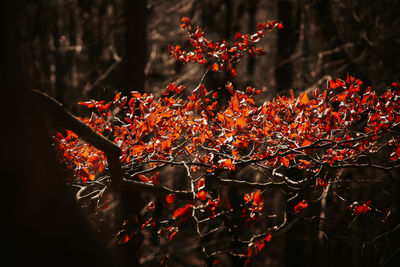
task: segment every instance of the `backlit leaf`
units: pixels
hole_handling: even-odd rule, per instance
[[[234,94],[234,95],[231,101],[232,109],[233,111],[237,112],[241,111],[240,110],[239,100],[237,94]]]
[[[297,204],[294,208],[294,212],[297,213],[298,213],[304,209],[308,206],[308,204],[306,200],[303,200]]]
[[[173,214],[172,218],[176,219],[177,218],[187,213],[190,213],[192,211],[193,207],[193,205],[189,204],[186,205],[186,206],[176,209]]]
[[[139,173],[138,178],[144,182],[148,182],[151,180],[149,178],[144,175],[140,174]]]
[[[172,204],[175,200],[176,198],[174,194],[170,194],[166,196],[166,201],[168,204]]]

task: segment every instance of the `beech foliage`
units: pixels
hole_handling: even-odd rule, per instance
[[[297,96],[293,92],[260,102],[256,100],[262,91],[252,87],[238,88],[229,80],[223,88],[206,88],[204,78],[212,72],[225,72],[233,78],[237,75],[235,64],[244,57],[257,57],[267,54],[257,43],[271,31],[285,28],[278,20],[258,24],[253,34],[236,33],[233,42],[209,40],[200,27],[193,25],[189,18],[183,17],[181,27],[186,32],[191,49],[186,51],[178,44],[169,46],[169,54],[179,62],[204,65],[204,76],[193,89],[172,83],[168,84],[159,98],[147,93],[133,91],[128,95],[116,94],[113,101],[91,100],[79,102],[92,113],[81,120],[120,148],[122,153],[120,157],[123,174],[120,190],[129,190],[147,193],[147,202],[136,217],[141,228],[134,231],[121,231],[115,236],[121,246],[135,240],[139,232],[146,233],[157,241],[148,246],[159,247],[158,261],[164,263],[170,258],[169,246],[175,242],[191,241],[207,263],[216,264],[227,255],[242,259],[246,265],[296,219],[316,221],[321,235],[329,236],[325,212],[330,204],[339,207],[340,212],[354,223],[360,216],[386,224],[398,212],[389,193],[384,201],[374,201],[374,196],[352,194],[353,187],[348,184],[376,183],[379,187],[383,181],[399,182],[396,174],[400,165],[400,85],[395,82],[381,94],[350,74],[328,81],[326,87],[302,92]],[[60,159],[71,172],[70,182],[80,189],[77,195],[79,200],[91,199],[99,210],[111,209],[108,198],[104,197],[111,185],[106,154],[84,141],[73,131],[67,130],[54,136],[55,144]],[[274,191],[282,194],[280,209],[272,209],[267,200]],[[343,173],[361,171],[365,178],[352,180]],[[230,96],[225,105],[221,104],[221,94]],[[171,170],[175,175],[167,174]]]

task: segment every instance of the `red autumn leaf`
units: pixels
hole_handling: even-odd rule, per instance
[[[125,244],[128,242],[129,242],[130,238],[128,234],[125,234],[118,242],[120,245]]]
[[[150,179],[153,184],[155,185],[159,185],[159,174],[157,171],[157,173],[153,175]]]
[[[240,112],[240,106],[238,97],[236,93],[235,93],[231,101],[232,110],[236,112]]]
[[[82,169],[84,168],[80,169],[79,170],[78,175],[79,175],[83,182],[87,182],[87,181],[89,178],[90,173],[89,172],[87,169]]]
[[[115,96],[113,103],[114,102],[115,103],[119,101],[121,97],[121,93],[117,93]]]
[[[245,127],[246,125],[246,118],[242,117],[240,117],[236,119],[235,123],[237,127]]]
[[[191,212],[193,208],[193,205],[189,204],[186,205],[186,206],[179,208],[175,210],[173,215],[172,218],[175,219],[178,217]]]
[[[230,72],[233,78],[234,77],[237,75],[235,68],[232,68],[230,71]]]
[[[290,161],[289,159],[285,157],[281,157],[280,160],[280,161],[284,166],[289,167]]]
[[[309,167],[311,166],[311,162],[306,160],[301,159],[297,160],[304,165],[304,166]]]
[[[175,200],[176,198],[174,194],[170,194],[166,196],[166,201],[168,204],[172,204]]]
[[[324,188],[324,189],[328,186],[328,182],[323,180],[322,179],[318,177],[317,180],[318,186],[320,186]]]
[[[262,240],[256,243],[257,252],[259,252],[264,248],[265,244],[266,243]]]
[[[202,190],[205,186],[205,178],[201,178],[198,182],[197,184],[197,188],[198,190]]]
[[[151,180],[149,178],[144,175],[140,174],[139,173],[138,178],[144,182],[148,182]]]
[[[217,72],[219,69],[219,67],[217,63],[215,63],[213,64],[211,69],[213,70],[211,71]]]
[[[297,204],[294,208],[294,212],[297,213],[298,213],[304,209],[308,206],[308,204],[306,200],[303,200]]]
[[[219,122],[223,122],[224,121],[224,117],[221,113],[217,113],[217,119]]]
[[[234,94],[233,87],[232,83],[228,81],[226,85],[225,86],[226,90],[232,95]]]
[[[176,234],[177,234],[178,230],[176,230],[171,233],[170,234],[168,238],[169,241],[171,241]]]
[[[197,198],[203,200],[203,201],[207,199],[207,192],[206,192],[202,190],[200,191],[196,194],[196,196]]]
[[[304,93],[300,95],[299,100],[300,98],[299,106],[301,107],[305,107],[309,104],[309,100],[308,96],[306,92],[304,92]]]
[[[309,146],[313,143],[312,142],[306,139],[305,139],[301,145],[302,147]]]
[[[161,143],[161,150],[170,149],[171,147],[171,139],[168,139],[162,142]]]
[[[85,101],[82,101],[78,102],[78,104],[84,106],[88,108],[91,108],[95,107],[96,104],[92,101],[88,101],[84,102]]]
[[[269,234],[263,239],[267,242],[270,242],[272,237],[272,236],[273,235]]]
[[[341,80],[337,78],[334,82],[334,80],[329,80],[328,83],[328,89],[333,89],[340,88],[344,86],[345,86],[345,85],[344,81]]]
[[[339,101],[343,101],[347,98],[348,94],[347,92],[344,92],[339,94],[336,96],[337,101],[338,100]]]
[[[369,206],[371,203],[371,201],[370,200],[361,205],[357,204],[354,204],[349,207],[353,210],[353,215],[360,214],[364,214],[371,210],[371,207]]]
[[[261,191],[256,191],[254,195],[254,203],[258,204],[259,203],[264,201],[264,200],[260,192]]]
[[[222,167],[223,167],[229,170],[235,170],[235,166],[230,158],[226,159],[223,159],[219,161],[219,166]]]
[[[141,97],[141,93],[137,91],[131,91],[130,93],[133,98],[140,98]]]

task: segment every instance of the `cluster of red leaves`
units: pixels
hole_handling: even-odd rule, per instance
[[[67,130],[65,136],[60,133],[56,133],[55,139],[58,144],[58,150],[60,159],[69,170],[71,170],[74,177],[78,177],[85,183],[89,180],[93,181],[97,175],[102,173],[106,165],[106,157],[102,151],[98,150],[81,140],[79,138],[76,134],[71,131]]]
[[[349,76],[346,81],[336,80],[327,91],[315,90],[310,97],[306,92],[297,97],[291,92],[289,96],[280,96],[257,107],[252,95],[247,92],[234,91],[231,99],[226,107],[219,107],[213,93],[202,86],[185,99],[179,93],[179,86],[170,85],[172,96],[164,96],[157,100],[151,95],[132,92],[131,97],[121,97],[118,93],[113,102],[96,105],[91,101],[83,104],[93,110],[92,117],[82,119],[95,130],[113,140],[122,150],[121,163],[128,167],[137,164],[147,165],[151,168],[180,159],[192,166],[191,171],[209,174],[219,171],[233,172],[242,164],[255,162],[269,168],[289,168],[295,166],[305,170],[307,176],[326,188],[326,182],[318,176],[322,165],[327,164],[333,167],[348,164],[358,164],[358,160],[361,156],[375,153],[379,144],[378,139],[383,133],[392,131],[400,122],[400,96],[398,90],[388,90],[380,97],[368,87],[361,93],[361,81]],[[61,156],[70,163],[75,172],[83,181],[93,180],[97,174],[102,172],[106,163],[103,153],[95,149],[78,138],[74,133],[68,131],[66,136],[57,135]],[[204,187],[205,180],[200,180],[195,195],[200,204],[191,202],[175,209],[172,216],[179,224],[192,216],[193,209],[197,207],[209,217],[214,218],[218,212],[231,210],[230,204],[223,205],[223,199],[215,192],[206,191]],[[251,225],[263,213],[263,199],[259,191],[244,194],[243,219]],[[134,179],[138,181],[155,185],[159,185],[158,173],[138,174]],[[392,139],[388,144],[392,150],[391,161],[397,161],[400,154],[399,136]],[[365,213],[369,207],[365,204],[354,208],[353,213]],[[307,202],[303,201],[296,205],[294,211],[298,213],[307,206]],[[169,241],[175,236],[179,226],[172,226],[176,230],[167,231]],[[353,127],[364,117],[365,125],[356,132]],[[175,200],[173,195],[166,197],[167,204],[172,204]],[[155,227],[153,222],[144,222],[145,227]],[[318,150],[319,156],[313,156]]]
[[[247,258],[245,262],[246,265],[250,263],[251,262],[251,258],[255,251],[256,253],[260,252],[265,246],[265,242],[270,242],[272,238],[272,236],[271,234],[267,234],[264,238],[260,240],[255,242],[251,242],[248,246],[248,251]]]
[[[297,166],[306,170],[320,183],[324,184],[318,176],[322,164],[333,166],[356,163],[361,155],[375,152],[378,144],[377,139],[385,132],[391,131],[400,121],[400,98],[398,90],[388,90],[380,98],[370,88],[366,88],[364,94],[359,95],[361,81],[348,75],[347,81],[336,80],[327,91],[314,90],[311,99],[306,92],[297,97],[291,92],[289,96],[280,96],[257,107],[252,96],[246,92],[234,91],[231,99],[226,107],[219,107],[212,93],[202,86],[185,100],[178,93],[176,89],[173,96],[164,96],[157,100],[151,95],[132,92],[130,98],[117,95],[113,102],[105,103],[91,101],[82,103],[93,110],[91,117],[82,119],[95,130],[108,137],[112,136],[114,142],[122,148],[121,162],[125,165],[134,164],[147,164],[151,167],[159,166],[178,157],[185,158],[188,164],[194,164],[205,173],[212,173],[218,170],[234,171],[237,165],[249,162],[258,162],[270,168]],[[64,159],[69,161],[76,174],[84,181],[94,179],[95,175],[102,172],[106,163],[103,153],[95,149],[78,138],[74,133],[67,131],[67,136],[57,135],[58,143]],[[243,215],[250,224],[262,212],[263,200],[259,192],[244,195],[245,202],[250,203],[250,207],[244,210]],[[215,209],[220,203],[219,196],[203,190],[200,181],[196,198],[205,202],[203,207],[211,217],[215,216]],[[158,173],[147,175],[142,174],[135,177],[138,181],[159,185]],[[189,204],[174,211],[173,218],[190,216],[194,204]],[[399,153],[399,137],[395,137],[390,144],[393,151],[390,160],[397,160]],[[357,132],[352,129],[353,125],[360,121],[361,117],[366,117],[365,129]],[[312,156],[313,151],[326,151],[317,158]],[[117,107],[122,115],[118,117],[110,111]],[[253,153],[245,154],[240,151],[250,147]],[[295,208],[296,213],[307,206],[305,204]],[[174,85],[169,85],[171,88],[180,88]]]
[[[260,191],[255,191],[257,192],[252,192],[249,194],[245,194],[244,197],[245,203],[251,204],[249,206],[249,207],[243,209],[242,212],[242,217],[246,219],[247,223],[251,223],[257,220],[258,217],[260,216],[264,206],[264,199]]]
[[[371,205],[371,201],[369,200],[362,204],[357,203],[359,202],[355,202],[351,205],[350,206],[351,212],[352,210],[352,215],[364,214],[371,210],[370,203]]]
[[[188,174],[193,199],[180,206],[175,205],[176,196],[172,194],[165,196],[166,208],[173,207],[171,219],[173,225],[158,230],[168,234],[169,241],[175,236],[182,222],[186,221],[198,211],[210,219],[232,210],[229,201],[221,196],[218,190],[206,189],[207,176],[219,173],[231,173],[244,166],[254,164],[267,170],[290,186],[298,185],[278,172],[290,168],[297,168],[304,171],[305,180],[312,181],[318,186],[327,188],[328,180],[321,178],[321,169],[327,166],[331,168],[366,164],[364,158],[377,153],[385,139],[380,139],[386,132],[393,137],[385,144],[391,152],[390,157],[377,163],[386,168],[397,164],[400,156],[400,136],[392,133],[400,122],[400,93],[397,85],[379,97],[370,87],[363,88],[360,80],[349,75],[346,79],[329,81],[327,90],[314,90],[312,94],[305,92],[296,97],[292,91],[288,96],[278,96],[257,106],[253,97],[261,92],[248,86],[244,91],[237,91],[229,81],[225,88],[233,95],[227,105],[221,108],[217,101],[218,93],[201,85],[185,98],[181,95],[183,87],[170,83],[160,98],[156,99],[151,95],[132,91],[130,97],[117,94],[112,102],[90,100],[81,104],[92,110],[92,117],[81,119],[96,131],[110,139],[122,149],[121,162],[130,180],[156,186],[160,185],[159,174],[151,170],[168,165],[184,165],[193,174],[198,173],[197,188],[192,177]],[[226,42],[218,43],[207,40],[199,27],[194,28],[188,18],[182,18],[182,27],[188,31],[190,43],[194,48],[194,52],[182,52],[180,46],[170,47],[170,53],[181,62],[195,62],[206,65],[213,71],[223,70],[235,75],[234,65],[246,52],[254,56],[264,53],[253,45],[264,36],[265,31],[283,27],[275,21],[257,25],[258,32],[253,35],[236,34],[234,46]],[[61,156],[82,180],[95,179],[95,175],[101,173],[106,165],[104,155],[78,138],[74,133],[68,131],[65,136],[58,134],[57,139]],[[250,190],[243,195],[242,217],[250,226],[263,214],[264,200],[260,191]],[[270,236],[249,248],[249,257],[254,250],[260,251]],[[368,203],[352,208],[354,213],[364,213],[368,211]],[[309,205],[305,199],[293,208],[297,214]],[[137,175],[131,171],[135,165],[150,170]],[[149,219],[143,223],[143,227],[154,227],[155,223]],[[149,203],[147,210],[154,210],[155,203]]]
[[[264,37],[266,31],[270,31],[274,29],[279,29],[284,28],[282,24],[276,21],[269,21],[266,23],[259,23],[257,26],[257,32],[251,35],[247,34],[243,35],[236,32],[234,44],[229,44],[225,39],[221,42],[214,42],[206,38],[201,28],[193,26],[191,21],[189,18],[183,17],[181,27],[187,31],[188,35],[188,39],[194,51],[187,52],[182,50],[181,45],[171,46],[169,48],[170,54],[182,63],[194,62],[206,65],[211,70],[215,72],[222,70],[229,72],[234,78],[236,75],[236,71],[233,65],[237,62],[247,53],[251,56],[256,57],[260,55],[265,55],[266,53],[262,48],[258,48],[254,45]]]

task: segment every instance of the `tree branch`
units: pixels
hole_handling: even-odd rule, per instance
[[[112,185],[115,190],[120,190],[122,183],[123,174],[119,157],[121,154],[121,149],[116,145],[106,138],[93,130],[90,126],[87,125],[72,114],[58,101],[46,94],[37,90],[32,90],[32,95],[37,101],[48,115],[54,124],[70,130],[76,133],[78,136],[106,154],[111,176]]]

